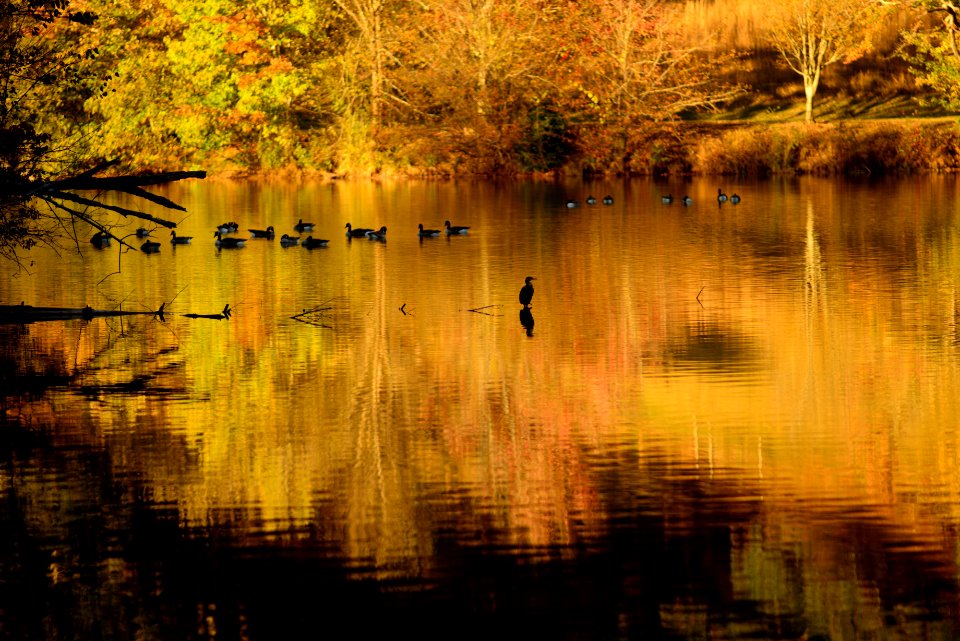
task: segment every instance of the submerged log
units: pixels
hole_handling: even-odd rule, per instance
[[[183,314],[184,317],[191,318],[202,318],[218,320],[229,319],[231,316],[233,310],[230,309],[229,304],[226,304],[222,312],[214,314],[201,314],[191,313]]]
[[[158,316],[163,317],[163,305],[156,311],[99,310],[88,306],[77,308],[51,307],[36,307],[20,303],[20,305],[0,305],[0,323],[8,324],[13,323],[19,324],[46,321],[81,319],[88,320],[99,317],[107,317],[141,315]]]
[[[35,307],[23,303],[19,305],[0,305],[0,324],[22,324],[47,321],[58,321],[80,319],[87,320],[103,317],[132,316],[136,315],[157,317],[163,322],[165,318],[165,302],[156,311],[96,310],[89,306],[78,308],[54,307]],[[190,313],[180,315],[187,318],[229,319],[233,312],[228,303],[219,314],[198,314]]]

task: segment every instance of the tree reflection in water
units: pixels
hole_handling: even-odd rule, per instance
[[[376,579],[372,559],[351,558],[337,543],[337,518],[319,505],[314,523],[263,539],[228,525],[183,528],[175,505],[153,500],[150,490],[131,477],[119,479],[109,453],[93,446],[56,445],[39,430],[27,430],[7,421],[0,434],[5,489],[0,512],[0,626],[10,638],[78,639],[209,638],[286,639],[344,631],[357,638],[412,636],[416,638],[706,638],[856,638],[859,626],[876,625],[901,638],[950,639],[958,633],[956,568],[950,550],[910,546],[878,520],[842,511],[801,519],[824,531],[789,533],[766,528],[768,505],[741,480],[728,482],[717,469],[708,474],[654,459],[642,460],[619,452],[595,453],[615,460],[598,484],[607,517],[592,530],[574,520],[569,544],[543,547],[517,546],[497,527],[455,526],[464,510],[483,513],[484,506],[424,495],[421,502],[432,507],[434,556],[419,575]],[[811,576],[826,574],[837,584],[836,594],[819,593],[811,587]],[[623,492],[624,488],[647,488],[643,493]]]

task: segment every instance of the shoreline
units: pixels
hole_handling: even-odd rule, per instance
[[[333,172],[292,167],[262,170],[233,168],[208,171],[207,182],[242,180],[264,182],[299,180],[329,182],[348,180],[484,180],[513,179],[536,180],[696,176],[738,176],[749,178],[784,176],[879,176],[960,173],[960,117],[864,119],[819,122],[700,120],[658,123],[637,129],[620,160],[580,157],[556,169],[540,172],[456,170],[465,164],[457,157],[432,167],[404,166],[396,159],[385,156],[381,166]]]

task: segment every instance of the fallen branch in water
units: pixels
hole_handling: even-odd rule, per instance
[[[328,303],[331,301],[326,301],[315,307],[307,309],[303,309],[301,313],[296,314],[290,317],[293,320],[307,324],[323,328],[333,328],[324,322],[327,318],[327,313],[335,308]]]
[[[197,319],[198,318],[212,319],[219,320],[231,318],[232,310],[227,303],[221,312],[216,314],[199,314],[193,313],[183,314],[184,317]]]
[[[0,305],[0,323],[28,323],[45,321],[68,320],[80,318],[86,320],[102,317],[111,317],[141,315],[157,316],[163,321],[164,305],[155,311],[100,310],[94,309],[88,305],[82,308],[36,307],[21,303],[20,305]]]
[[[313,315],[319,314],[321,315],[325,312],[334,308],[332,307],[317,307],[309,309],[305,309],[300,313],[290,317],[292,319],[296,320]]]
[[[499,308],[503,306],[499,304],[492,304],[466,310],[469,312],[475,313],[483,315],[494,316],[502,316],[502,314],[498,314],[482,311],[491,308]]]
[[[157,317],[161,322],[165,320],[165,302],[157,310],[151,311],[105,310],[96,310],[88,305],[82,308],[36,307],[21,303],[20,305],[0,305],[0,324],[21,324],[48,321],[57,321],[77,319],[91,320],[95,318],[133,316],[137,315]],[[216,314],[201,314],[189,313],[180,315],[187,318],[227,319],[231,318],[232,312],[228,303],[221,312]]]

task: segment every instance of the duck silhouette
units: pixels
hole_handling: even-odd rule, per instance
[[[447,235],[463,235],[467,234],[470,228],[469,226],[455,226],[451,225],[450,221],[446,219],[445,224],[445,230]]]

